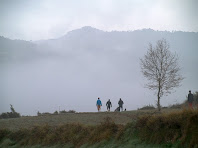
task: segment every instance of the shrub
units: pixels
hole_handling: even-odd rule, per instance
[[[15,110],[11,104],[10,106],[11,112],[3,113],[0,115],[0,119],[14,118],[18,118],[21,117],[20,113],[15,112]]]
[[[38,110],[37,115],[38,116],[43,116],[47,115],[51,115],[53,114],[48,112],[40,113]]]
[[[60,111],[58,114],[58,111],[56,111],[53,113],[46,112],[42,113],[41,114],[38,110],[37,115],[37,116],[41,116],[50,115],[58,115],[60,112],[60,114],[69,113],[76,113],[76,111],[74,110],[69,110],[68,112],[65,110]]]
[[[61,111],[59,112],[61,113],[67,113],[67,111],[63,110]]]
[[[41,114],[38,110],[37,115],[38,116],[42,115]]]
[[[186,103],[185,102],[180,104],[178,103],[174,104],[169,106],[168,108],[173,109],[180,109],[185,108],[186,104],[185,106]]]
[[[43,115],[50,115],[52,114],[48,112],[44,112],[44,113],[41,114]]]
[[[147,105],[141,108],[138,108],[138,110],[150,110],[157,109],[152,105]]]
[[[76,113],[76,111],[75,110],[71,110],[67,111],[63,110],[59,112],[62,113]]]
[[[56,111],[52,114],[58,115],[58,111]]]
[[[68,113],[76,113],[76,111],[74,110],[69,110]]]

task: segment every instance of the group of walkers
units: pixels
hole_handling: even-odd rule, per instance
[[[119,104],[118,109],[117,107],[115,111],[121,111],[122,110],[123,112],[123,105],[124,103],[121,98],[120,98],[118,102],[118,106]],[[98,113],[101,109],[102,103],[99,97],[96,103],[96,107],[97,105]],[[111,106],[112,108],[112,104],[110,100],[110,98],[106,103],[107,111],[110,111]],[[126,109],[125,108],[125,110],[126,110]]]
[[[190,89],[188,96],[188,102],[189,108],[193,109],[191,108],[193,108],[194,97],[192,93],[191,94],[191,90]],[[123,111],[123,105],[124,103],[121,98],[120,98],[118,102],[118,106],[119,105],[115,110],[116,111]],[[96,107],[97,105],[98,113],[101,109],[102,103],[99,97],[96,103]],[[110,98],[106,103],[107,111],[110,111],[111,106],[112,108],[112,104],[110,100]],[[125,110],[126,112],[126,109]]]

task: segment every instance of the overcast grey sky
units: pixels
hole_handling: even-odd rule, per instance
[[[4,36],[13,39],[36,40],[54,38],[60,37],[69,31],[86,26],[90,26],[107,31],[116,30],[120,31],[133,30],[145,28],[151,28],[155,30],[170,30],[168,31],[177,30],[198,32],[198,21],[197,17],[198,11],[197,7],[198,5],[198,0],[126,0],[58,0],[0,0],[0,36]]]

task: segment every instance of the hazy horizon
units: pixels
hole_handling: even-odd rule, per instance
[[[68,1],[60,0],[56,1],[46,0],[21,0],[17,1],[5,0],[0,1],[0,35],[4,36],[11,39],[33,40],[37,40],[55,38],[62,36],[70,31],[86,26],[91,26],[100,30],[109,31],[118,30],[116,31],[136,30],[146,28],[163,31],[177,31],[198,32],[198,21],[197,17],[198,11],[196,7],[198,5],[198,1],[194,0],[152,0],[148,1],[142,0],[128,0],[124,1],[114,0],[99,0],[101,1],[94,0],[76,1],[78,0]]]
[[[58,39],[65,36],[69,33],[73,31],[79,30],[84,28],[88,28],[95,29],[99,31],[108,32],[108,33],[115,32],[132,32],[139,31],[150,30],[160,32],[168,32],[172,33],[176,32],[191,33],[198,33],[198,31],[190,31],[174,30],[157,30],[150,28],[145,28],[133,30],[115,30],[107,31],[100,29],[90,26],[82,26],[82,27],[71,30],[60,36],[58,36],[54,38],[50,38],[35,40],[28,40],[17,38],[13,39],[2,35],[0,35],[0,37],[3,37],[7,39],[14,40],[18,40],[27,41],[34,42],[47,40],[51,40]]]

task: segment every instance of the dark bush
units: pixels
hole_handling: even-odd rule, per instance
[[[41,114],[38,110],[37,115],[37,116],[41,116],[50,115],[58,115],[60,112],[60,114],[69,113],[76,113],[76,111],[75,110],[71,110],[67,111],[65,110],[63,110],[59,112],[57,111],[56,111],[53,113],[46,112],[42,113]]]
[[[138,110],[150,110],[157,109],[152,105],[147,105],[141,108],[138,108]]]
[[[185,108],[186,104],[185,106],[186,103],[185,102],[180,104],[178,103],[174,104],[169,106],[168,108],[173,109],[180,109]]]
[[[11,104],[10,106],[11,112],[3,113],[0,115],[0,119],[14,118],[19,118],[21,116],[20,113],[15,112],[15,110]]]
[[[52,114],[58,115],[58,111],[56,111]]]
[[[63,110],[61,111],[59,112],[61,113],[67,113],[67,111]]]
[[[69,110],[68,113],[76,113],[76,111],[74,110]]]

